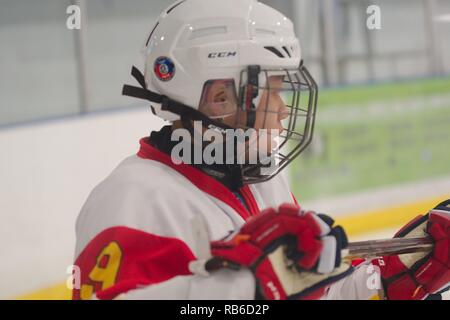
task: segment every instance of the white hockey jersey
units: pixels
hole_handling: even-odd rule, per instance
[[[200,216],[207,226],[209,241],[223,239],[242,225],[250,217],[269,207],[276,207],[285,202],[296,202],[282,173],[267,182],[242,187],[239,192],[245,202],[246,206],[228,188],[196,168],[185,164],[175,165],[168,155],[155,148],[142,138],[139,152],[123,161],[110,175],[91,192],[78,217],[76,227],[76,264],[81,270],[81,288],[73,290],[73,299],[109,299],[121,297],[129,299],[255,299],[255,281],[250,271],[220,270],[208,276],[195,275],[190,272],[188,264],[204,252],[205,243],[199,243],[192,229],[192,221]],[[361,264],[353,274],[331,286],[324,298],[339,299],[367,299],[377,295],[377,290],[366,285],[371,273],[366,272],[368,264]]]

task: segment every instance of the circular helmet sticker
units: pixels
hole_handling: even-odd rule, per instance
[[[168,81],[172,79],[175,73],[175,66],[171,59],[170,59],[166,57],[160,57],[155,60],[154,67],[154,71],[157,77],[162,81]]]

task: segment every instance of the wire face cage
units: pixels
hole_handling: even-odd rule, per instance
[[[314,128],[318,94],[318,86],[306,67],[301,63],[297,69],[265,69],[259,70],[265,79],[265,86],[259,86],[252,81],[249,69],[241,72],[241,83],[239,91],[240,106],[246,120],[237,118],[238,124],[247,129],[255,128],[257,139],[247,139],[246,153],[258,149],[258,161],[254,163],[244,162],[243,167],[243,178],[245,183],[250,184],[269,180],[288,165],[292,161],[308,146],[312,139]],[[268,152],[262,151],[264,144],[268,144]],[[248,103],[256,96],[257,104]],[[248,118],[254,118],[250,122],[253,126],[249,125]],[[247,124],[242,126],[243,122]]]

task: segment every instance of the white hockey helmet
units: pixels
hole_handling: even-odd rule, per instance
[[[247,166],[244,170],[250,174],[243,176],[248,183],[264,181],[272,177],[297,156],[309,143],[312,137],[315,110],[317,101],[317,86],[302,62],[300,43],[295,35],[292,22],[281,13],[270,7],[255,0],[182,0],[175,3],[162,13],[148,36],[143,50],[145,57],[145,70],[143,76],[134,66],[132,73],[143,88],[124,85],[123,94],[149,100],[154,114],[168,121],[188,119],[205,121],[208,127],[230,128],[198,111],[204,87],[211,80],[231,80],[236,88],[237,106],[251,115],[260,102],[261,92],[267,86],[269,77],[275,75],[284,77],[283,88],[289,109],[289,118],[286,122],[285,134],[280,147],[286,146],[288,140],[291,148],[287,153],[277,152],[279,166],[272,174],[261,176],[254,166]],[[247,127],[253,127],[254,115],[247,117]],[[307,91],[306,95],[300,96],[301,91]]]

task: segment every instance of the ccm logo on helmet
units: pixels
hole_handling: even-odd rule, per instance
[[[233,52],[213,52],[208,54],[208,58],[225,58],[235,56],[237,55],[237,52],[235,51]]]

